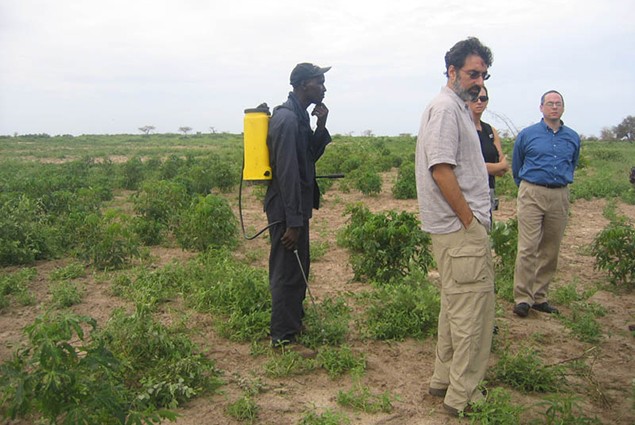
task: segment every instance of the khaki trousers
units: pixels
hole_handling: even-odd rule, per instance
[[[547,295],[550,283],[556,271],[560,246],[568,219],[569,203],[569,187],[557,188],[548,188],[521,181],[518,194],[517,203],[518,233],[518,251],[515,265],[514,282],[514,295],[515,303],[526,303],[532,305],[547,302]]]
[[[450,234],[442,235],[432,235],[432,247],[441,278],[441,306],[438,323],[438,335],[434,373],[430,382],[430,388],[447,389],[444,403],[460,411],[464,409],[468,404],[484,398],[478,387],[485,375],[490,353],[494,322],[495,305],[493,265],[489,240],[485,227],[474,219],[470,227]]]

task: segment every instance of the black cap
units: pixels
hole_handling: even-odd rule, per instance
[[[310,63],[301,63],[297,64],[291,73],[290,78],[290,84],[294,86],[298,85],[302,81],[317,77],[322,75],[332,68],[330,66],[323,68]]]

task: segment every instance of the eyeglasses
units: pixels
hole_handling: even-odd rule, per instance
[[[483,96],[479,96],[471,101],[475,103],[479,101],[483,103],[487,102],[489,99],[489,97],[485,95]]]
[[[549,107],[559,107],[563,106],[562,102],[546,102],[545,105]]]
[[[476,80],[480,77],[484,78],[483,79],[483,80],[487,80],[489,79],[491,75],[489,73],[485,72],[481,72],[474,70],[470,71],[465,71],[468,75],[470,79],[475,80]]]

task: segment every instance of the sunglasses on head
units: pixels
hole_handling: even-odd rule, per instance
[[[483,103],[488,101],[489,99],[489,97],[485,95],[481,96],[480,96],[472,100],[472,102],[479,102],[477,101],[483,102]]]

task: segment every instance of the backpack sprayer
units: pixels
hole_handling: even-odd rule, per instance
[[[239,211],[241,226],[245,239],[252,240],[259,236],[270,227],[281,222],[272,222],[252,236],[248,236],[245,230],[242,211],[242,189],[243,181],[253,184],[269,184],[272,179],[272,171],[267,143],[268,126],[271,115],[268,105],[262,102],[257,108],[244,109],[244,148],[242,177],[239,189]],[[343,178],[344,174],[332,174],[330,175],[316,176],[316,178]]]

